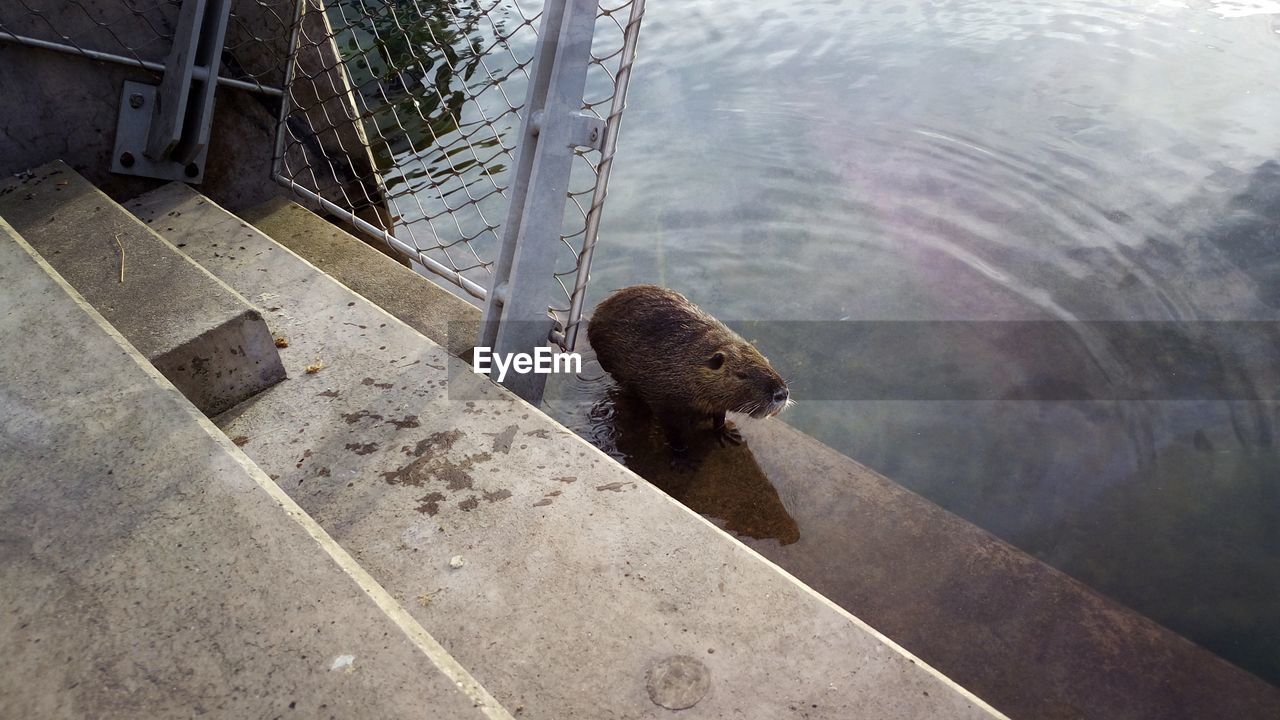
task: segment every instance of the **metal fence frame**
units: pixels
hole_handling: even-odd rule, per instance
[[[296,194],[459,288],[486,310],[479,343],[499,351],[526,351],[550,343],[572,351],[579,336],[590,267],[597,241],[645,5],[644,0],[616,0],[612,7],[593,0],[547,0],[538,14],[520,14],[517,30],[539,21],[533,58],[517,59],[497,27],[487,51],[499,56],[509,52],[516,70],[529,79],[524,102],[515,102],[498,86],[506,103],[495,110],[499,116],[517,115],[521,124],[509,157],[506,186],[492,185],[493,177],[485,177],[478,195],[490,197],[495,189],[506,199],[503,224],[490,219],[476,224],[493,232],[492,255],[471,245],[478,233],[460,225],[438,232],[431,211],[450,205],[442,183],[428,183],[439,196],[430,210],[417,203],[418,223],[429,226],[424,243],[410,227],[396,227],[400,208],[376,207],[370,197],[395,195],[386,187],[340,186],[345,169],[291,159],[291,149],[305,140],[294,133],[299,110],[311,110],[329,103],[321,118],[301,118],[332,147],[349,157],[386,143],[374,102],[392,106],[391,130],[396,133],[409,123],[428,124],[426,116],[413,117],[413,105],[396,106],[386,99],[387,89],[409,92],[403,76],[426,83],[421,58],[415,56],[399,66],[378,51],[385,38],[348,33],[353,14],[366,13],[398,31],[410,21],[418,3],[407,0],[391,11],[356,0],[305,0],[295,22],[276,154],[276,180]],[[483,82],[478,90],[465,86],[469,102],[499,83],[503,72],[485,63],[487,55],[471,68]],[[579,75],[601,69],[610,89],[605,98],[587,99]],[[494,117],[474,122],[471,135],[454,128],[455,148],[480,160],[471,142]],[[382,76],[369,69],[361,79],[337,70],[352,64],[381,65]],[[540,396],[541,387],[521,387],[518,381],[506,384],[530,400]],[[473,4],[488,21],[500,3],[475,0]],[[589,188],[569,187],[572,171],[591,176]],[[611,30],[617,44],[601,50],[597,28]],[[580,214],[581,225],[567,229],[558,216]],[[336,61],[307,60],[306,53],[338,54]],[[463,186],[462,205],[479,205],[468,186]],[[335,124],[351,125],[345,138],[335,135]],[[573,254],[572,268],[557,267],[569,251]],[[297,98],[300,87],[314,96]],[[321,93],[309,85],[326,85]]]
[[[559,328],[544,308],[554,306],[554,287],[547,279],[555,276],[555,245],[562,240],[563,220],[575,150],[585,147],[603,151],[610,130],[605,122],[582,112],[598,0],[563,0],[544,7],[512,182],[509,187],[509,206],[491,291],[486,298],[478,345],[491,348],[495,354],[521,353],[551,342],[572,350],[581,316],[574,316],[572,301],[565,326]],[[593,203],[577,264],[573,294],[583,293],[589,274],[590,252],[594,247],[600,206]],[[540,401],[545,378],[535,374],[515,374],[506,386],[532,402]],[[602,203],[612,157],[608,155],[609,165],[597,170],[596,188]]]
[[[383,132],[359,106],[349,67],[335,43],[330,62],[306,68],[304,36],[311,30],[332,44],[336,30],[327,23],[331,6],[352,2],[371,24],[377,13],[417,10],[417,0],[73,0],[14,0],[9,16],[25,14],[20,33],[0,19],[0,40],[161,73],[161,85],[140,87],[183,97],[191,90],[211,99],[214,84],[281,98],[273,161],[273,179],[312,205],[341,218],[370,239],[381,242],[456,287],[486,309],[478,342],[501,352],[527,352],[550,343],[572,351],[578,338],[590,267],[599,232],[645,1],[602,0],[545,0],[540,12],[529,17],[515,0],[420,0],[453,16],[472,7],[491,24],[497,40],[483,52],[508,52],[528,81],[528,93],[520,105],[507,98],[506,122],[519,119],[518,142],[509,148],[499,136],[496,145],[513,159],[506,187],[494,182],[481,198],[506,199],[504,223],[484,221],[497,242],[496,257],[482,257],[463,234],[471,263],[459,262],[447,252],[460,241],[436,238],[436,247],[423,248],[415,237],[399,237],[393,215],[396,203],[373,156],[372,134]],[[339,129],[332,148],[342,161],[368,169],[363,198],[376,212],[362,212],[349,195],[333,193],[286,170],[291,150],[291,120],[300,107]],[[518,31],[539,24],[533,58],[518,60],[491,15],[510,6],[519,14]],[[132,123],[158,126],[146,139],[148,157],[160,147],[190,148],[190,137],[155,137],[181,126],[183,119],[138,112]],[[189,33],[190,17],[205,15],[221,50],[192,65],[199,39],[174,40]],[[541,377],[525,376],[507,385],[532,402],[541,399]],[[333,98],[299,97],[299,86],[321,76],[334,88]],[[609,90],[602,98],[588,99],[585,89],[590,70],[603,70]],[[621,38],[616,47],[592,49],[600,24]],[[131,101],[135,110],[144,102],[136,84],[121,97],[122,128]],[[585,163],[591,186],[574,189],[570,177]],[[481,55],[479,65],[506,99],[506,92]],[[158,175],[148,158],[141,173],[172,178],[183,166]],[[565,216],[577,211],[583,223],[575,230],[565,228]],[[566,249],[573,254],[572,268],[556,268]],[[342,96],[348,104],[331,113],[325,103]],[[135,162],[116,159],[115,172],[129,172]],[[209,122],[211,104],[192,102]],[[461,191],[479,207],[465,181]],[[435,185],[447,214],[455,213]],[[186,179],[197,178],[188,163]],[[475,278],[477,267],[489,275]]]

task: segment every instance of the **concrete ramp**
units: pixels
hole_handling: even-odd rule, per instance
[[[0,217],[4,217],[71,285],[171,381],[194,404],[208,415],[217,414],[282,379],[285,375],[270,332],[259,311],[151,230],[62,162],[52,162],[19,177],[0,180]],[[236,253],[235,236],[226,237],[223,252]]]
[[[0,220],[0,392],[0,648],[0,718],[330,718],[507,718],[511,717],[394,600],[61,279],[7,224]]]

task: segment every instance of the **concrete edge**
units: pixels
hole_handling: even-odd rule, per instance
[[[745,552],[773,570],[802,591],[811,596],[909,661],[937,678],[944,684],[971,702],[977,707],[1002,720],[1012,720],[1001,712],[870,625],[803,582],[793,575],[706,518],[655,487],[639,475],[572,431],[566,428],[567,434],[601,458],[624,469],[638,480],[638,487],[646,487],[662,496],[664,500],[674,505],[691,517],[709,527],[727,541],[737,545]],[[531,410],[546,415],[543,411],[511,392],[514,399]],[[553,422],[559,423],[553,418],[547,417]]]
[[[102,195],[107,202],[118,205],[126,216],[133,222],[168,246],[187,263],[196,268],[215,283],[225,292],[241,302],[249,309],[256,313],[265,325],[265,316],[257,305],[244,297],[236,290],[191,258],[161,233],[138,217],[128,208],[128,204],[148,193],[143,193],[127,200],[117,201],[113,200],[94,185],[94,190]],[[65,165],[62,160],[56,161],[56,163]],[[68,170],[75,172],[72,168],[66,166]]]
[[[392,255],[384,243],[369,241],[358,236],[350,226],[318,214],[294,198],[276,196],[252,207],[240,214],[241,219],[280,245],[305,258],[327,275],[340,282],[343,286],[388,311],[446,350],[449,354],[469,362],[481,319],[481,309],[441,283],[396,261],[399,255]],[[364,263],[382,262],[386,263],[385,292],[367,292],[355,282],[354,272],[360,269],[333,262],[322,249],[299,242],[268,226],[294,223],[295,217],[308,216],[307,222],[323,225],[333,235],[333,242],[350,244],[352,256],[364,256]],[[422,306],[407,307],[398,301],[397,290],[417,290],[418,285],[429,295],[423,298]],[[423,306],[440,310],[441,314],[430,323],[423,320],[424,313],[417,311]],[[464,336],[454,332],[454,323],[464,323],[468,329]]]
[[[389,592],[384,588],[314,520],[203,414],[188,403],[185,409],[195,423],[205,430],[289,516],[303,528],[332,559],[431,662],[474,702],[476,707],[493,720],[514,720],[513,716],[397,602]],[[161,386],[173,385],[144,357],[35,251],[7,221],[0,217],[0,225],[11,233],[16,242],[93,320],[101,328],[124,349],[131,359]]]
[[[775,571],[807,593],[914,664],[920,667],[978,707],[998,718],[1005,720],[1012,720],[1004,714],[976,695],[844,608],[812,588],[791,574],[710,521],[682,504],[676,502],[682,509],[713,528],[723,536],[742,546],[747,553],[772,567]],[[604,457],[609,456],[597,449]]]
[[[788,581],[896,652],[912,663],[922,668],[979,708],[996,718],[1011,720],[1007,716],[897,643],[804,583],[797,578],[713,523],[674,499],[566,427],[567,435],[580,445],[607,462],[623,469],[638,481],[637,486],[658,494],[667,502],[677,507],[693,519],[711,528],[726,541],[734,544],[750,556],[772,569]],[[320,274],[324,275],[347,291],[359,296],[364,297],[286,246],[277,242],[280,247]],[[390,320],[432,342],[429,338],[378,304],[370,301],[371,305]],[[502,390],[531,411],[542,415],[555,424],[564,427],[539,408],[503,388]],[[269,238],[267,234],[253,226],[256,231]],[[211,201],[217,208],[227,211]],[[317,524],[316,530],[323,533]]]

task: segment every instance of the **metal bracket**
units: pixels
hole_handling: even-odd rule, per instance
[[[130,81],[125,81],[118,119],[111,171],[115,173],[194,183],[202,182],[207,148],[201,151],[188,164],[180,164],[171,160],[154,161],[145,153],[157,94],[156,86]]]
[[[570,146],[575,147],[583,147],[598,151],[603,149],[606,122],[591,115],[580,113],[568,115]]]
[[[184,0],[162,80],[158,86],[126,81],[122,93],[111,172],[195,183],[203,179],[213,114],[217,77],[232,0]]]

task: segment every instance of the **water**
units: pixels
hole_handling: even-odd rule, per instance
[[[785,421],[1274,684],[1280,684],[1280,416],[1280,93],[1280,2],[858,2],[834,0],[650,2],[587,306],[614,288],[642,281],[672,286],[721,318],[737,320],[790,380],[797,404]],[[500,189],[513,142],[538,0],[418,0],[412,7],[344,1],[330,10],[372,130],[399,233],[455,262],[482,283],[505,209]],[[547,407],[566,423],[640,469],[655,461],[614,447],[611,383],[603,380],[553,386]],[[805,534],[803,524],[750,529],[727,522],[728,529],[789,544]],[[511,36],[508,56],[484,55],[498,36]],[[383,8],[368,27],[347,25],[369,7]]]
[[[650,3],[587,307],[613,288],[644,281],[668,285],[726,320],[771,321],[1060,321],[1085,329],[1090,321],[1275,321],[1280,309],[1280,2],[891,2],[682,0]],[[1238,370],[1251,393],[1226,400],[1107,400],[896,399],[842,400],[830,391],[866,374],[868,365],[912,366],[891,347],[863,349],[846,364],[809,361],[832,350],[811,332],[812,347],[798,347],[787,322],[764,322],[753,336],[792,384],[798,403],[785,421],[1269,681],[1280,685],[1280,507],[1277,385],[1266,355],[1238,366],[1211,346],[1194,360]],[[601,417],[589,414],[608,382],[562,387],[551,408],[590,436]],[[988,368],[1017,367],[1022,355],[1006,344],[977,344],[968,360]]]

